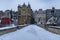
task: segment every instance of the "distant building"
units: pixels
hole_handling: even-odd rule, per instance
[[[17,15],[18,13],[14,11],[10,10],[6,10],[4,13],[4,16],[8,18],[10,18],[11,22],[11,24],[17,24],[16,19],[17,21]]]
[[[17,24],[17,20],[18,20],[17,16],[18,12],[16,11],[17,12],[10,10],[10,14],[11,18],[10,16],[11,20],[12,25],[13,24]]]
[[[1,19],[1,18],[4,14],[4,12],[2,11],[0,11],[0,21]]]
[[[13,15],[12,17],[13,11],[11,10],[7,10],[4,12],[4,16],[11,19],[11,23],[13,23],[12,19]]]
[[[13,12],[12,18],[13,20],[13,22],[16,26],[18,23],[18,12],[16,11],[17,12]]]
[[[52,25],[57,25],[57,17],[55,15],[55,8],[53,7],[51,11],[51,17],[52,18],[48,19],[47,24]]]
[[[56,21],[59,26],[60,24],[60,9],[55,9],[54,15],[57,17],[57,21]],[[49,9],[45,10],[45,12],[47,15],[47,20],[51,18],[51,10],[53,9]]]
[[[4,14],[4,12],[2,11],[0,11],[0,25],[1,23],[1,18]]]
[[[25,5],[25,3],[22,5],[18,5],[18,24],[30,24],[31,23],[31,19],[33,11],[32,10],[29,3],[28,5],[29,6]]]
[[[1,24],[4,25],[10,25],[11,23],[11,19],[7,17],[2,17],[1,20]]]
[[[10,11],[11,10],[7,10],[4,12],[4,16],[9,17],[7,18],[11,18]]]
[[[44,14],[42,9],[38,9],[40,10],[36,11],[35,16],[35,21],[38,25],[43,24],[41,25],[45,25],[46,21],[46,14]]]

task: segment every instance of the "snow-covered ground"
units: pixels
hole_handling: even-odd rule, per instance
[[[24,28],[11,33],[10,33],[0,36],[0,40],[60,40],[60,35],[54,34],[47,31],[46,30],[35,25],[30,25]]]

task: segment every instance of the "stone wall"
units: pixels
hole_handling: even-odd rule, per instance
[[[12,32],[17,30],[16,26],[15,28],[6,29],[4,30],[0,30],[0,35],[1,35]]]
[[[49,31],[53,33],[60,34],[60,29],[54,28],[48,28],[48,32]]]
[[[8,33],[13,32],[20,29],[24,28],[26,26],[16,26],[18,27],[8,29],[2,30],[0,30],[0,35],[7,34]]]

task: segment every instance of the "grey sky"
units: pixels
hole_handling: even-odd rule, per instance
[[[57,10],[59,8],[60,10],[60,0],[0,0],[0,10],[5,10],[10,9],[17,10],[17,8],[18,4],[22,5],[24,2],[27,6],[28,2],[29,2],[33,10],[36,10],[37,8],[37,10],[41,8],[44,9],[49,9],[54,6]]]

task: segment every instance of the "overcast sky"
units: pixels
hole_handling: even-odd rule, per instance
[[[17,10],[17,8],[18,4],[22,5],[24,2],[27,6],[28,2],[29,2],[31,6],[32,9],[34,10],[38,9],[37,10],[42,8],[43,9],[50,9],[51,7],[55,7],[56,9],[60,9],[60,0],[0,0],[0,10],[7,10],[8,9]]]

